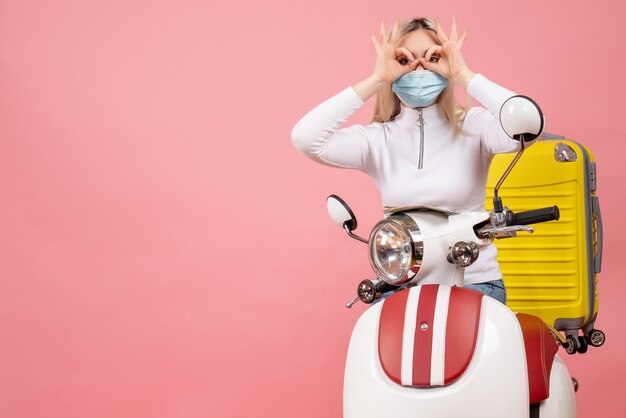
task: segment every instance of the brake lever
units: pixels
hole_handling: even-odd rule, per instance
[[[517,236],[517,232],[523,231],[527,232],[531,234],[534,232],[534,228],[532,226],[520,225],[514,225],[510,226],[496,227],[480,230],[480,234],[488,235],[493,238],[504,238],[513,237]]]

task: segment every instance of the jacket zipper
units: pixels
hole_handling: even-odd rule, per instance
[[[417,109],[418,113],[418,117],[417,124],[419,126],[420,130],[420,147],[419,154],[418,169],[423,169],[424,142],[424,122],[422,110],[424,109],[420,107],[418,108]]]

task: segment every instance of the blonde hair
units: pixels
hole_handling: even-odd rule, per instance
[[[471,106],[471,99],[467,98],[467,102],[466,106],[462,106],[456,101],[455,94],[455,84],[452,80],[448,80],[448,85],[439,96],[437,100],[437,107],[442,116],[446,118],[450,124],[455,137],[462,132],[459,122],[462,121]],[[392,84],[390,83],[386,86],[377,92],[376,101],[372,122],[385,122],[393,120],[401,111],[401,101],[392,90]],[[411,20],[404,20],[400,22],[398,38],[416,30],[423,29],[432,31],[438,40],[435,26],[433,21],[427,18],[416,18]]]

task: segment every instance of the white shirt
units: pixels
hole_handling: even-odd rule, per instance
[[[420,149],[420,129],[417,123],[418,111],[404,106],[394,120],[381,123],[376,122],[366,125],[355,124],[342,128],[348,117],[364,104],[351,85],[318,105],[301,118],[292,129],[291,140],[295,147],[307,157],[322,164],[337,167],[358,169],[368,174],[379,188],[384,206],[396,207],[422,205],[457,212],[484,211],[486,184],[490,164],[494,154],[513,152],[519,150],[519,143],[508,136],[501,127],[498,114],[504,101],[516,94],[488,80],[480,74],[476,74],[467,85],[467,92],[486,107],[471,107],[461,124],[465,133],[453,138],[451,126],[435,105],[423,109],[424,128],[423,153],[423,168],[418,168]],[[465,283],[469,284],[501,279],[502,275],[496,259],[498,251],[493,244],[481,250],[477,261],[465,271]]]

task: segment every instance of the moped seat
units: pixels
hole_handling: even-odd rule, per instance
[[[516,313],[523,335],[527,360],[530,404],[549,398],[550,375],[554,357],[558,349],[558,343],[555,337],[543,321],[537,316],[521,313]]]

